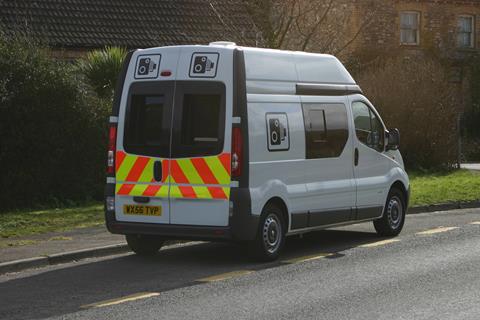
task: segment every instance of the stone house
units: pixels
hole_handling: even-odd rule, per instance
[[[480,47],[480,25],[478,21],[480,17],[480,0],[381,0],[374,10],[378,10],[376,17],[357,41],[356,45],[379,45],[394,46],[409,49],[427,49],[433,47],[448,50],[454,49],[460,52],[477,51]],[[365,10],[369,10],[368,6],[371,2],[364,0],[357,0],[357,26],[361,21],[361,13]]]
[[[349,52],[356,53],[374,53],[402,51],[414,54],[432,54],[449,61],[452,68],[452,81],[461,81],[464,64],[471,58],[480,55],[480,0],[373,0],[375,13],[373,18],[364,28],[359,36],[352,44]],[[358,28],[364,21],[362,17],[367,10],[372,10],[372,0],[356,0],[355,12],[352,16],[353,28]]]

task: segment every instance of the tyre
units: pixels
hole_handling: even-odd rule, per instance
[[[383,215],[380,219],[373,221],[375,229],[379,235],[384,236],[394,236],[398,235],[401,231],[403,227],[405,221],[406,209],[406,200],[403,192],[396,188],[392,188],[389,193],[384,209]]]
[[[164,239],[155,236],[147,235],[126,235],[126,240],[129,247],[132,251],[139,255],[144,256],[151,256],[157,253],[164,243]]]
[[[263,210],[260,220],[259,226],[255,240],[251,241],[248,247],[249,253],[255,260],[262,261],[273,261],[277,259],[283,247],[285,240],[286,229],[282,210],[277,206],[273,204],[267,204]]]

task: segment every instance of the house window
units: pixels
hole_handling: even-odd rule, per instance
[[[417,12],[402,12],[400,15],[400,38],[401,44],[419,45],[419,22],[420,14]]]
[[[457,46],[461,48],[470,48],[474,47],[474,32],[473,34],[474,26],[474,21],[473,16],[460,16],[457,21]]]

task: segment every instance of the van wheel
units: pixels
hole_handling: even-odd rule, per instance
[[[264,209],[262,213],[257,234],[255,240],[249,243],[249,254],[255,259],[261,261],[272,261],[277,259],[285,241],[286,228],[283,219],[282,210],[273,204],[268,204]]]
[[[125,236],[128,245],[131,250],[137,254],[143,256],[151,256],[157,253],[164,243],[164,239],[160,238],[156,236],[146,235],[132,235],[130,234]]]
[[[405,198],[402,192],[398,189],[392,188],[389,193],[382,218],[374,221],[374,226],[378,234],[382,236],[394,236],[398,235],[401,231],[403,227],[405,221],[406,207],[405,202],[406,204]]]

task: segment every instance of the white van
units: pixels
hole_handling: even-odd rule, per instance
[[[324,228],[372,220],[378,233],[384,236],[397,236],[403,226],[409,198],[409,182],[398,147],[399,141],[398,129],[387,130],[378,113],[338,59],[330,55],[242,47],[226,42],[216,42],[206,46],[174,46],[137,50],[128,54],[116,91],[110,123],[106,194],[106,224],[110,232],[124,235],[133,252],[146,255],[156,253],[166,239],[186,239],[241,241],[247,243],[252,253],[261,260],[273,260],[278,256],[287,236]]]

